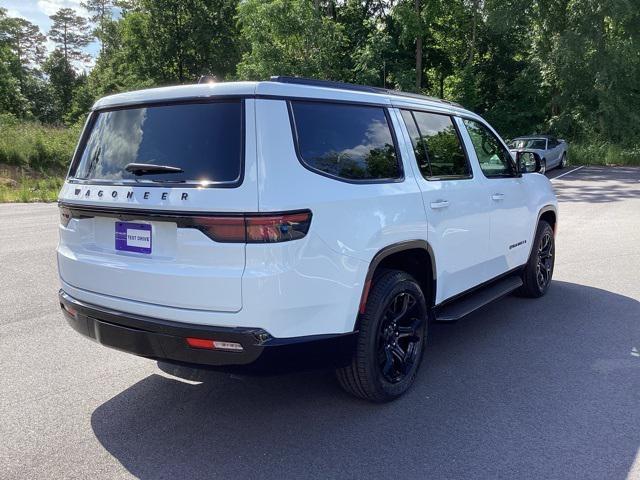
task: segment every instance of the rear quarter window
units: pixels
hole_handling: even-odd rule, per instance
[[[157,106],[144,106],[94,112],[79,155],[70,173],[72,180],[124,183],[181,183],[230,186],[237,185],[242,181],[243,157],[243,104],[240,100],[200,103],[181,103]],[[158,173],[137,175],[124,169],[130,163],[150,164],[177,167],[183,171],[178,173]]]
[[[316,172],[347,181],[362,182],[391,181],[401,179],[403,174],[386,110],[382,107],[307,101],[290,101],[290,109],[298,154],[303,165]]]

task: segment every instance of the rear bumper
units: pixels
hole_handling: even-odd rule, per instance
[[[202,326],[140,316],[91,305],[78,300],[59,290],[59,301],[66,320],[73,329],[103,345],[147,358],[189,365],[194,367],[257,373],[273,373],[318,368],[333,368],[347,365],[350,361],[355,347],[356,333],[320,335],[289,338],[275,338],[261,328]],[[241,351],[210,350],[190,347],[185,340],[191,337],[238,343],[243,346]]]

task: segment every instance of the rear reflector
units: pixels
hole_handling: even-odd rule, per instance
[[[308,232],[311,220],[311,211],[276,214],[250,214],[238,216],[224,216],[192,217],[193,227],[197,228],[216,242],[230,243],[270,243],[283,242],[303,238]]]
[[[186,340],[188,345],[193,348],[208,349],[212,349],[214,348],[213,344],[213,340],[207,339],[194,338],[188,337]]]
[[[242,345],[238,343],[234,342],[218,341],[210,339],[206,339],[190,337],[186,337],[186,341],[189,346],[193,348],[215,350],[242,351],[243,349]]]
[[[77,318],[77,313],[78,313],[76,309],[70,306],[63,303],[60,303],[61,306],[64,311],[74,318]]]

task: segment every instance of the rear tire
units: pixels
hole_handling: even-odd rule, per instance
[[[551,225],[542,219],[538,225],[533,246],[532,247],[529,259],[522,275],[523,284],[520,288],[517,293],[523,296],[531,298],[537,298],[543,296],[547,291],[551,282],[554,267],[555,253],[555,248],[554,233]]]
[[[336,371],[337,379],[344,390],[358,397],[374,402],[386,402],[396,399],[408,390],[413,383],[423,356],[427,334],[428,312],[424,295],[419,285],[411,275],[399,270],[385,270],[375,278],[368,297],[364,313],[359,316],[360,327],[357,344],[351,364]]]

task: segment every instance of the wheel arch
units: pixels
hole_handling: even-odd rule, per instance
[[[376,253],[371,261],[366,275],[360,302],[358,313],[362,313],[375,277],[376,273],[386,268],[403,270],[415,277],[425,294],[428,308],[431,308],[434,304],[437,285],[437,274],[435,258],[433,250],[428,242],[424,240],[411,240],[396,243],[385,247]],[[426,260],[427,265],[423,264]]]
[[[544,220],[550,224],[553,229],[555,235],[557,224],[557,211],[554,205],[546,205],[540,209],[537,220],[536,225],[536,229],[541,220]]]

